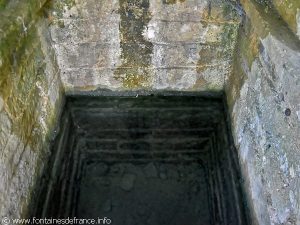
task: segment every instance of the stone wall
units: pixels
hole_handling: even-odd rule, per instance
[[[27,215],[28,203],[32,195],[32,187],[42,171],[49,152],[49,145],[62,102],[63,87],[69,93],[75,91],[87,91],[99,89],[122,90],[148,89],[153,90],[163,90],[226,91],[234,139],[238,151],[248,197],[252,212],[257,224],[299,224],[300,218],[300,143],[299,139],[300,127],[300,27],[300,8],[298,0],[240,0],[242,8],[233,0],[144,0],[140,1],[118,0],[55,0],[47,2],[43,0],[0,0],[0,203],[0,217],[19,218]]]
[[[144,0],[140,1],[120,0],[106,0],[102,1],[90,0],[56,0],[53,4],[50,14],[52,19],[51,36],[62,74],[62,80],[67,91],[84,91],[102,88],[114,90],[135,89],[194,90],[223,90],[225,77],[231,72],[232,59],[240,17],[236,5],[228,0],[182,0],[178,1],[162,0]]]
[[[286,1],[278,0],[272,0],[272,2],[276,9],[279,14],[288,25],[289,27],[298,37],[300,40],[300,1],[296,0],[284,0]]]
[[[233,72],[227,81],[226,90],[232,122],[234,140],[239,153],[240,161],[245,178],[244,183],[252,209],[253,217],[257,219],[257,224],[300,224],[300,218],[300,143],[299,139],[300,127],[300,41],[287,25],[286,17],[281,18],[275,8],[270,5],[259,4],[254,1],[242,0],[241,2],[246,14],[239,33],[237,48],[237,52],[234,63],[235,67]]]
[[[11,1],[0,1],[0,115],[0,218],[8,217],[9,219],[24,218],[27,214],[28,206],[32,193],[33,187],[41,172],[46,161],[49,150],[49,142],[52,138],[52,132],[55,125],[58,112],[61,107],[62,97],[62,87],[59,76],[59,70],[56,64],[55,56],[54,52],[49,45],[49,34],[47,21],[43,17],[43,10],[44,0],[32,1],[23,1],[13,0]]]

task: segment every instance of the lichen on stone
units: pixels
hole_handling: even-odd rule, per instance
[[[51,5],[52,10],[53,9],[55,9],[56,15],[58,18],[62,18],[63,16],[64,11],[67,9],[71,9],[75,4],[75,0],[62,0],[64,1],[59,0],[57,1],[52,1],[48,4]]]
[[[163,4],[171,4],[182,3],[186,1],[187,0],[163,0]]]
[[[236,43],[238,32],[239,24],[224,24],[221,40],[221,41],[223,52],[228,58],[232,58],[233,56],[234,51]]]
[[[120,26],[120,40],[121,54],[122,64],[114,71],[114,75],[115,79],[122,81],[125,88],[131,88],[146,87],[150,78],[151,56],[153,48],[153,44],[150,42],[144,39],[143,32],[145,28],[149,22],[151,18],[151,14],[149,11],[149,0],[135,1],[124,0],[120,0],[120,7],[119,12],[121,17]]]

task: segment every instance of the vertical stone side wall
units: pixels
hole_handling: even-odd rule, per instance
[[[59,70],[56,64],[55,56],[54,52],[48,44],[49,42],[48,25],[47,20],[43,19],[43,8],[46,0],[25,1],[13,0],[11,1],[1,1],[0,8],[0,118],[0,218],[8,217],[10,219],[26,217],[29,203],[34,185],[40,174],[47,159],[49,152],[49,144],[58,115],[58,111],[61,107],[63,90],[60,80]]]
[[[298,0],[272,0],[272,2],[276,9],[279,13],[280,15],[288,25],[289,27],[298,37],[300,40],[300,1]]]
[[[234,140],[237,147],[244,177],[243,183],[247,190],[249,201],[251,205],[253,216],[258,224],[300,224],[300,142],[299,138],[300,128],[300,41],[272,7],[265,8],[266,5],[260,5],[254,1],[242,0],[242,4],[246,14],[239,33],[234,71],[227,81],[226,88],[227,98],[231,116]]]

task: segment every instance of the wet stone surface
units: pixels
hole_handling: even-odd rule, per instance
[[[80,186],[80,195],[78,207],[77,216],[81,218],[90,218],[107,217],[113,220],[113,224],[126,224],[130,225],[139,224],[149,224],[153,225],[158,224],[179,224],[210,224],[210,218],[208,200],[208,189],[205,171],[202,166],[197,163],[184,164],[180,167],[175,164],[155,162],[143,164],[123,163],[119,163],[108,165],[96,162],[86,166],[85,170],[85,174]],[[114,170],[115,166],[123,168],[116,173]],[[108,168],[105,174],[102,174],[104,168]],[[157,171],[163,170],[158,176]],[[99,171],[95,170],[96,167]]]
[[[62,121],[62,131],[54,148],[57,152],[53,157],[54,166],[50,169],[53,179],[50,183],[46,182],[41,190],[40,204],[37,208],[36,217],[53,217],[102,218],[106,217],[112,220],[113,225],[162,225],[166,224],[183,225],[247,224],[239,180],[237,162],[235,154],[229,146],[226,125],[224,120],[222,99],[218,96],[205,97],[197,96],[163,96],[157,95],[146,96],[134,95],[118,97],[69,97],[65,113],[70,115],[70,127],[66,129],[66,122]],[[43,193],[50,193],[46,197]],[[59,199],[54,202],[50,199]]]

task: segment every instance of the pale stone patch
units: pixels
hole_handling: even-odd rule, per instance
[[[296,21],[297,25],[297,35],[300,40],[300,9],[297,9]]]
[[[0,97],[0,110],[1,112],[4,106],[4,102],[1,96]]]
[[[153,23],[149,23],[147,27],[146,26],[143,32],[143,36],[144,36],[146,40],[151,40],[155,38],[156,31],[157,25],[154,21]]]

